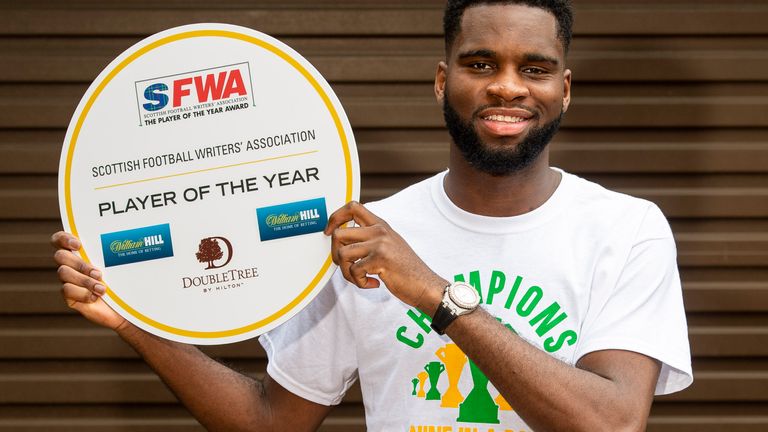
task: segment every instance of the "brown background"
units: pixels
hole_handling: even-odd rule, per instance
[[[324,0],[233,0],[97,1],[0,1],[0,356],[0,431],[188,431],[201,429],[134,353],[109,331],[96,328],[66,309],[60,299],[47,238],[60,227],[56,191],[59,151],[69,119],[85,89],[108,62],[139,39],[168,27],[197,22],[224,22],[248,26],[276,36],[302,53],[327,77],[345,105],[357,138],[363,175],[363,201],[384,197],[447,166],[447,137],[432,92],[433,69],[441,57],[441,0],[358,0],[343,2]],[[656,201],[670,219],[677,239],[697,382],[688,390],[656,401],[650,421],[650,431],[763,431],[768,429],[768,134],[768,10],[767,2],[696,0],[577,0],[576,36],[569,61],[574,73],[574,102],[553,148],[553,163],[609,187]],[[255,376],[264,371],[263,350],[253,341],[210,349],[210,353]],[[360,393],[356,387],[325,423],[324,431],[364,431]]]

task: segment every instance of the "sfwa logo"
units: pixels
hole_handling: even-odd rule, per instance
[[[252,82],[248,62],[235,64],[152,78],[135,82],[136,92],[141,123],[145,125],[161,123],[171,117],[170,121],[192,117],[193,112],[197,111],[195,117],[222,112],[233,105],[244,108],[252,104]]]

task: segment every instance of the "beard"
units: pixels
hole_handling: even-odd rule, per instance
[[[454,142],[464,158],[475,169],[493,176],[505,176],[518,173],[531,165],[544,150],[558,130],[563,116],[563,110],[554,120],[539,127],[533,128],[518,145],[507,148],[492,148],[480,139],[471,121],[465,122],[448,101],[448,92],[446,87],[443,104],[443,113],[447,128]]]

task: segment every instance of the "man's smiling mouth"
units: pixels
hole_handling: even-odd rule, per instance
[[[518,123],[526,120],[526,118],[521,117],[517,117],[498,115],[489,115],[482,118],[486,120],[509,123]]]

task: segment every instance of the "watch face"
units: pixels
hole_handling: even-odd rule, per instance
[[[467,284],[460,283],[453,285],[449,293],[453,301],[459,306],[465,308],[473,308],[479,303],[479,297],[477,292],[474,288]]]

